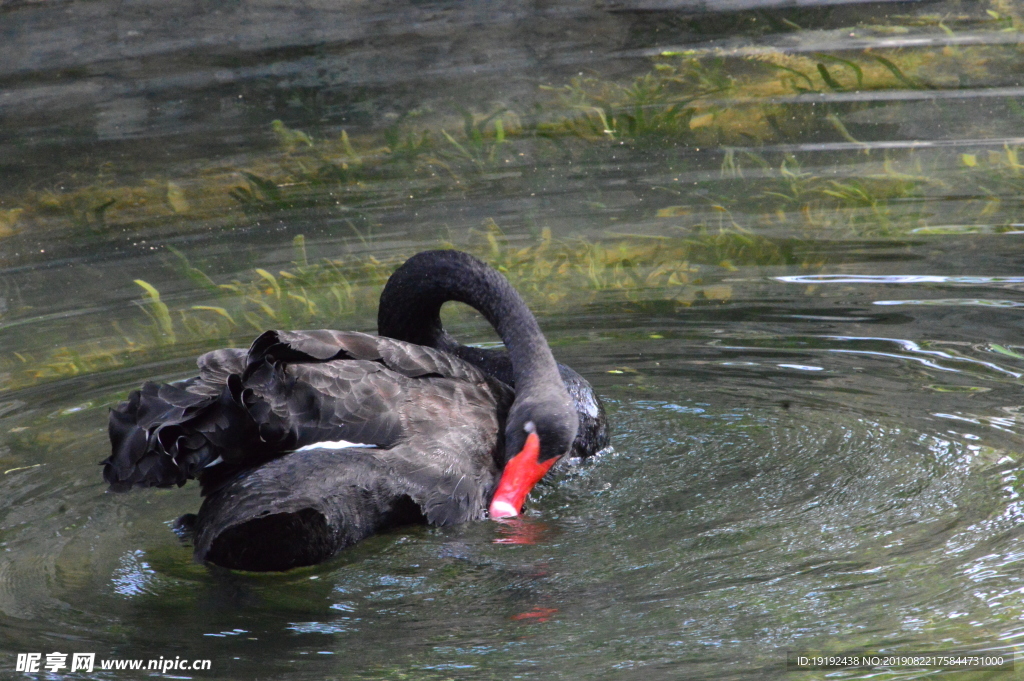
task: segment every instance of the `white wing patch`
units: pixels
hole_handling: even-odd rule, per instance
[[[304,446],[293,451],[300,451],[316,449],[328,449],[337,450],[349,448],[374,448],[377,446],[373,444],[358,443],[341,440],[336,441],[323,441]]]

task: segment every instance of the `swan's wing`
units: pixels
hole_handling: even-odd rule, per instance
[[[317,563],[331,556],[337,550],[376,532],[382,519],[397,511],[388,502],[396,497],[379,488],[379,482],[386,479],[373,456],[363,449],[334,450],[316,449],[295,452],[244,472],[205,499],[196,520],[195,558],[231,568],[254,570],[281,570]]]
[[[327,362],[339,359],[354,359],[380,362],[388,368],[411,378],[428,375],[478,382],[483,380],[484,374],[472,365],[444,352],[427,347],[363,333],[331,330],[312,330],[308,331],[267,331],[253,343],[248,355],[249,366],[258,365],[269,357],[288,362]]]
[[[320,330],[312,331],[268,331],[253,343],[240,384],[240,399],[260,426],[260,438],[286,451],[323,441],[344,440],[389,448],[402,439],[416,436],[423,431],[443,429],[438,416],[446,411],[456,414],[469,402],[484,400],[490,409],[496,408],[492,397],[476,390],[471,398],[465,394],[469,387],[489,385],[482,371],[444,353],[429,348],[355,332]],[[417,409],[417,401],[443,401],[458,394],[467,399],[434,405],[434,421],[423,420],[414,425],[402,416],[407,411]]]
[[[206,493],[221,486],[239,469],[256,466],[292,450],[321,441],[347,440],[387,449],[426,431],[443,431],[445,422],[456,429],[466,404],[493,413],[499,401],[507,405],[511,393],[470,365],[432,349],[359,333],[323,330],[298,332],[268,331],[257,339],[246,354],[236,350],[215,351],[200,358],[200,377],[175,385],[148,384],[111,412],[110,433],[114,452],[104,463],[104,476],[114,490],[132,487],[182,485],[187,479],[201,476]],[[415,417],[425,408],[417,403],[433,404],[428,417]],[[437,417],[452,407],[455,423]]]
[[[454,470],[433,464],[428,456],[411,465],[417,453],[404,444],[390,450],[367,448],[301,450],[245,472],[206,499],[196,521],[195,550],[197,558],[227,567],[252,570],[281,570],[321,562],[345,547],[388,528],[426,520],[438,524],[462,522],[482,517],[496,476],[493,466],[466,466]]]

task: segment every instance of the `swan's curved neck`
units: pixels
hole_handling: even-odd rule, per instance
[[[508,350],[517,396],[556,388],[564,391],[556,363],[536,320],[519,294],[501,274],[470,255],[457,251],[426,251],[412,257],[391,276],[382,292],[378,315],[378,334],[385,336],[432,347],[461,355],[474,349],[459,345],[443,330],[440,318],[440,308],[447,301],[462,302],[479,311],[495,329]]]

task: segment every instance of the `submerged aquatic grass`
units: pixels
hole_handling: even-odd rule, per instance
[[[860,167],[886,154],[888,163],[913,163],[912,151],[899,153],[874,148],[885,125],[862,122],[901,116],[902,108],[935,91],[993,87],[1020,68],[1021,55],[1015,44],[958,44],[944,47],[926,41],[924,45],[807,52],[770,47],[668,51],[652,58],[648,69],[622,81],[584,74],[565,84],[541,85],[536,109],[516,111],[505,105],[478,111],[465,108],[426,121],[415,110],[399,116],[379,132],[352,137],[345,130],[320,138],[276,120],[268,128],[278,150],[252,156],[243,167],[213,164],[188,176],[151,179],[135,187],[118,184],[111,164],[102,164],[94,177],[69,177],[54,186],[4,198],[0,204],[0,238],[64,228],[101,235],[179,224],[181,218],[228,226],[266,215],[313,208],[350,220],[358,232],[372,224],[374,212],[402,205],[410,195],[460,195],[468,191],[520,192],[544,187],[543,165],[550,159],[577,163],[600,162],[629,153],[645,154],[675,171],[674,161],[648,152],[683,147],[705,150],[706,158],[728,157],[736,147],[761,156],[771,172],[744,180],[755,189],[715,198],[734,214],[755,194],[766,212],[791,211],[800,200],[786,167],[813,167],[812,151],[771,151],[780,144],[852,144],[843,157],[833,156],[834,171],[849,178],[806,178],[812,200],[795,207],[822,230],[844,222],[822,213],[847,209],[862,210],[864,217],[842,227],[872,231],[873,218],[886,223],[878,230],[892,235],[930,227],[927,214],[904,220],[890,211],[892,201],[942,195],[949,183],[995,197],[1019,191],[1018,146],[1006,145],[1006,162],[959,163],[977,157],[977,149],[954,146],[931,154],[913,182],[862,176]],[[959,30],[1017,31],[1016,15],[1004,6],[959,17],[895,17],[887,24],[857,26],[858,34],[885,36],[896,30],[932,31],[954,39]],[[989,203],[973,204],[962,220],[991,223],[1002,218]],[[1024,105],[1009,96],[1004,106],[1024,116]]]
[[[292,266],[275,272],[255,267],[248,276],[218,282],[191,264],[184,253],[168,248],[170,264],[195,290],[186,303],[168,303],[152,283],[137,278],[139,315],[134,321],[113,323],[105,345],[93,340],[81,347],[66,346],[46,351],[13,349],[0,354],[0,390],[8,390],[58,378],[109,370],[147,359],[151,360],[224,344],[247,344],[253,336],[270,328],[335,327],[355,318],[372,324],[380,291],[389,276],[412,252],[381,259],[369,255],[309,260],[303,235],[295,237]],[[532,305],[551,311],[586,305],[608,291],[627,302],[652,298],[685,307],[701,301],[726,301],[732,296],[731,287],[720,283],[720,274],[744,266],[775,266],[799,263],[813,268],[821,265],[807,248],[797,249],[793,243],[778,243],[736,228],[705,230],[682,237],[657,238],[628,235],[597,241],[555,239],[546,228],[532,244],[509,240],[493,220],[458,242],[438,242],[437,247],[458,247],[478,255],[502,271]]]

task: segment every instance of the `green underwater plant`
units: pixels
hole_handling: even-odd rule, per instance
[[[372,324],[381,288],[394,269],[412,253],[397,253],[382,259],[368,255],[309,260],[301,234],[293,240],[294,258],[289,267],[273,272],[257,266],[245,276],[219,282],[191,264],[184,253],[169,249],[171,264],[192,290],[187,296],[178,292],[170,303],[152,283],[137,278],[139,319],[112,323],[113,332],[104,340],[45,351],[0,353],[1,391],[58,378],[104,371],[155,358],[187,355],[224,344],[244,343],[267,328],[302,328],[333,327],[352,319]],[[457,243],[442,241],[437,247],[458,247],[479,255],[502,271],[532,304],[553,310],[584,305],[609,295],[627,301],[658,299],[686,306],[702,301],[722,301],[731,298],[731,288],[719,282],[720,276],[741,266],[768,267],[799,262],[793,243],[779,243],[736,229],[709,229],[683,237],[652,238],[639,235],[619,235],[600,241],[555,239],[546,228],[530,243],[509,239],[492,219]]]
[[[556,97],[551,107],[559,115],[538,123],[537,132],[546,137],[574,136],[589,140],[650,139],[667,139],[688,140],[694,138],[694,117],[703,110],[706,115],[715,108],[710,106],[698,107],[697,103],[714,95],[724,95],[732,89],[734,83],[720,59],[701,60],[688,54],[677,60],[674,54],[668,54],[654,65],[653,69],[623,86],[594,77],[576,77],[565,86],[544,88]]]
[[[454,150],[457,158],[467,161],[480,170],[492,167],[498,162],[500,152],[506,143],[505,128],[502,117],[508,110],[501,108],[482,118],[477,118],[470,111],[462,110],[464,139],[461,143],[442,128],[442,134]],[[494,132],[488,132],[488,125],[492,128]]]
[[[184,218],[194,224],[233,224],[255,217],[312,209],[346,216],[362,229],[371,221],[366,212],[403,204],[411,196],[459,197],[470,191],[513,191],[529,187],[536,172],[523,159],[553,158],[601,164],[624,148],[660,152],[652,157],[672,164],[671,148],[691,148],[721,154],[741,145],[750,151],[769,144],[798,144],[806,140],[854,144],[849,153],[835,155],[836,168],[855,168],[863,156],[875,155],[870,126],[855,126],[854,117],[891,107],[898,117],[903,92],[912,100],[929,90],[998,84],[1019,65],[1021,56],[1013,45],[998,43],[939,48],[932,45],[805,52],[765,47],[728,51],[714,49],[661,52],[636,73],[622,80],[583,74],[566,83],[540,86],[540,96],[532,111],[491,104],[483,115],[466,108],[426,119],[417,108],[393,117],[389,124],[357,137],[344,130],[320,137],[274,119],[266,132],[277,145],[270,151],[252,153],[242,166],[213,163],[186,176],[149,179],[135,186],[118,186],[108,163],[94,176],[79,174],[53,187],[4,198],[0,238],[18,233],[68,229],[93,233],[138,232]],[[1017,26],[1013,8],[995,6],[964,17],[918,15],[857,27],[868,34],[911,30],[1004,32]],[[853,176],[833,179],[839,184],[817,192],[834,191],[835,206],[857,205],[868,214],[885,215],[881,205],[870,201],[878,181]],[[1013,177],[1013,165],[953,164],[965,183],[997,193],[1014,185],[995,176]],[[884,227],[889,233],[929,226],[897,220]],[[739,213],[743,196],[730,197],[729,210]],[[806,166],[801,151],[787,152]],[[1005,105],[1012,111],[1020,106],[1013,97]]]

